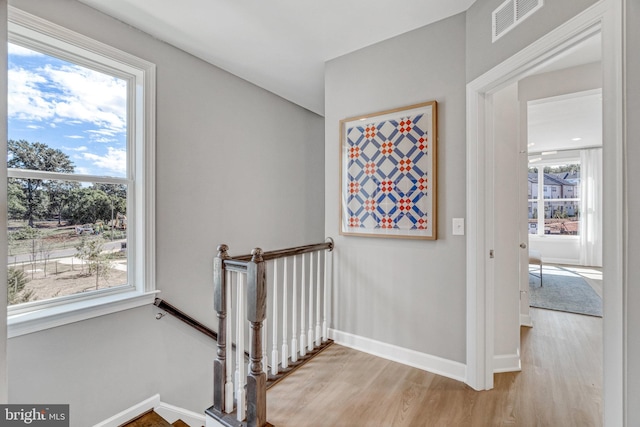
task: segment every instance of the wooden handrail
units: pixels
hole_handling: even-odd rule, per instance
[[[183,322],[207,336],[217,341],[218,337],[217,332],[211,329],[175,307],[174,306],[159,298],[155,298],[154,305],[170,314]]]
[[[327,250],[332,251],[334,247],[333,239],[328,238],[326,242],[283,249],[264,252],[262,254],[262,259],[265,261],[303,254],[323,250]],[[248,254],[244,255],[231,257],[225,260],[225,263],[230,263],[234,261],[250,261],[252,258],[252,254]]]

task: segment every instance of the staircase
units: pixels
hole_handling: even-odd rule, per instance
[[[266,394],[267,388],[291,372],[332,343],[328,336],[328,325],[331,284],[331,253],[335,247],[329,237],[326,242],[266,252],[256,247],[250,255],[230,257],[227,245],[220,245],[214,263],[214,307],[218,320],[217,342],[218,346],[214,363],[213,406],[206,410],[207,426],[240,427],[268,427]],[[245,357],[245,348],[248,348],[249,358]]]
[[[119,427],[191,427],[180,419],[172,423],[168,422],[154,411],[152,410],[147,412],[125,424]]]

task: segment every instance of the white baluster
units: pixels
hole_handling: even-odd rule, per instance
[[[297,330],[297,256],[293,256],[293,271],[292,284],[293,288],[292,303],[292,329],[291,352],[291,359],[292,363],[297,362],[298,358],[297,335],[298,331]]]
[[[235,289],[236,308],[235,313],[235,339],[236,343],[238,342],[238,337],[240,333],[241,317],[241,313],[240,311],[242,306],[241,301],[241,297],[239,287],[239,279],[238,275],[241,273],[232,273],[233,280],[233,284],[232,288]],[[240,381],[240,365],[238,356],[240,347],[236,344],[236,355],[235,359],[234,382],[234,395],[237,401],[238,385]],[[229,338],[229,342],[233,342],[233,338]]]
[[[329,286],[330,282],[329,277],[328,263],[329,259],[329,250],[325,250],[324,255],[324,311],[322,331],[322,341],[326,342],[328,338],[328,326],[327,322],[329,302]]]
[[[287,299],[288,283],[288,257],[284,257],[283,276],[283,315],[282,320],[283,326],[282,355],[282,361],[281,365],[282,369],[288,368],[288,360],[289,356],[288,343],[288,333],[287,329],[288,325],[288,318],[287,314],[288,303]]]
[[[262,344],[263,342],[262,351],[262,358],[263,370],[267,375],[269,370],[268,366],[267,343],[267,330],[268,318],[265,318],[264,325],[262,329]]]
[[[305,313],[306,301],[305,294],[306,290],[305,279],[305,254],[302,254],[302,261],[301,284],[301,320],[300,343],[300,353],[301,357],[306,355],[306,340]]]
[[[273,320],[273,335],[272,339],[273,341],[271,363],[272,361],[271,371],[272,375],[277,375],[278,371],[278,363],[279,359],[278,355],[277,342],[278,316],[278,264],[276,259],[273,263],[273,268],[274,272],[273,279],[273,310],[272,314]]]
[[[238,374],[236,386],[237,412],[237,417],[238,421],[243,421],[246,416],[246,403],[245,388],[246,376],[244,356],[245,351],[244,344],[245,319],[244,288],[244,274],[238,273],[237,289],[238,296],[237,313],[237,337],[236,344],[237,366],[237,372]]]
[[[225,412],[229,413],[233,412],[234,404],[233,363],[232,345],[233,339],[233,333],[232,322],[230,317],[232,313],[232,291],[231,281],[232,275],[230,271],[226,271],[225,287],[226,297],[226,309],[227,317],[225,333],[226,333],[226,371],[225,394]]]
[[[320,345],[322,340],[321,335],[321,302],[322,304],[321,295],[321,253],[317,252],[317,269],[316,292],[317,290],[316,299],[316,318],[315,341],[315,345],[318,346]]]
[[[314,308],[313,299],[314,295],[313,290],[313,253],[310,253],[309,270],[309,296],[308,309],[309,313],[308,338],[308,350],[312,351],[314,347],[314,341],[313,318],[313,306]]]

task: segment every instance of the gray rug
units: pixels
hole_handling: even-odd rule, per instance
[[[539,269],[531,269],[529,276],[529,298],[530,306],[534,307],[602,317],[602,299],[582,277],[572,272],[556,266],[543,266],[543,286],[540,288]]]

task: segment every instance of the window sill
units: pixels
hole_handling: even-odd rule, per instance
[[[12,338],[97,317],[154,303],[157,291],[142,293],[131,291],[127,291],[69,303],[54,306],[50,306],[15,314],[10,313],[7,320],[8,338]]]
[[[529,239],[533,241],[554,240],[560,241],[575,240],[579,240],[581,236],[577,235],[553,235],[549,234],[547,235],[543,235],[529,234]]]

